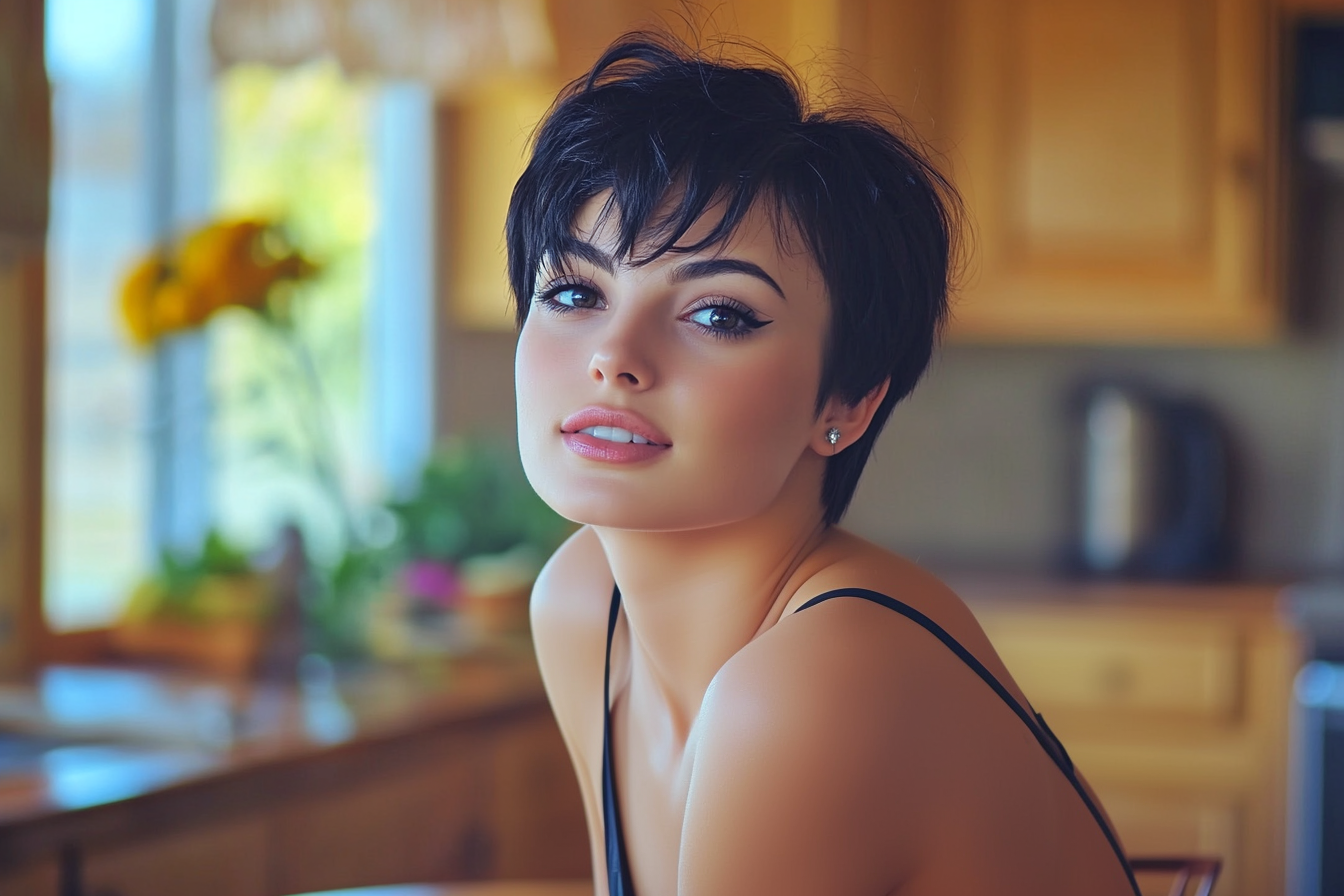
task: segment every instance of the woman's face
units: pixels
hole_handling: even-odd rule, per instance
[[[614,256],[617,235],[610,225],[597,226],[605,194],[585,204],[574,226],[580,250],[566,260],[565,272],[544,269],[516,350],[516,376],[521,458],[531,484],[550,507],[571,520],[603,527],[668,531],[723,525],[762,513],[778,497],[788,477],[816,442],[821,424],[813,415],[830,309],[821,276],[808,252],[787,250],[801,239],[778,240],[769,215],[753,209],[729,241],[696,254],[668,254],[637,268]],[[716,223],[712,211],[682,239],[692,245]]]

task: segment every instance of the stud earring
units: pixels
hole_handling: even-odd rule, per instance
[[[839,429],[832,427],[826,431],[825,437],[833,449],[837,443],[841,434]]]

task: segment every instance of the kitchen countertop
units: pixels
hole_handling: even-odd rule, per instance
[[[1312,655],[1336,661],[1344,660],[1344,580],[1335,579],[1307,582],[1293,586],[1284,592],[1284,610],[1312,640]]]
[[[1217,581],[1197,582],[1053,577],[955,572],[940,573],[940,578],[972,608],[1002,604],[1027,603],[1060,606],[1120,606],[1134,608],[1198,609],[1202,608],[1241,609],[1254,612],[1274,611],[1288,623],[1295,620],[1284,600],[1287,586],[1282,582],[1264,581]]]
[[[309,657],[292,685],[232,683],[206,677],[136,668],[55,666],[40,670],[30,681],[0,684],[0,870],[58,849],[62,842],[114,833],[151,818],[162,825],[207,799],[221,808],[291,788],[316,762],[446,729],[485,725],[545,707],[545,697],[534,660],[518,657],[444,662],[412,669],[374,667],[337,676],[326,661]]]

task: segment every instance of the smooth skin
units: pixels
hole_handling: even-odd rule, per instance
[[[612,580],[620,582],[624,604],[612,651],[612,717],[617,784],[633,878],[639,896],[860,896],[944,894],[1128,894],[1119,864],[1079,797],[1021,722],[975,674],[926,631],[890,610],[859,599],[836,599],[793,616],[806,600],[829,589],[863,587],[891,595],[930,616],[963,644],[1026,704],[969,610],[948,588],[922,569],[837,527],[824,526],[820,497],[825,458],[861,437],[885,391],[885,384],[852,407],[835,398],[814,414],[830,307],[821,276],[796,233],[778,239],[766,214],[753,212],[727,243],[696,254],[669,254],[641,267],[614,256],[615,234],[599,217],[605,195],[581,209],[574,233],[592,249],[541,276],[516,355],[520,449],[530,481],[552,508],[584,526],[550,559],[533,592],[533,632],[548,694],[576,767],[588,818],[597,893],[606,894],[601,788],[603,658]],[[672,445],[648,460],[622,465],[585,458],[564,445],[561,421],[590,405],[636,412],[661,429]],[[682,243],[693,243],[714,222],[702,219]],[[825,437],[832,426],[842,434],[834,450]]]

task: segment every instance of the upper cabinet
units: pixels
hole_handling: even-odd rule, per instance
[[[1286,320],[1280,269],[1279,78],[1277,11],[1268,0],[841,0],[823,5],[833,12],[829,32],[934,150],[966,202],[966,250],[950,335],[960,341],[1184,343],[1265,341],[1280,333]]]
[[[1255,341],[1274,336],[1283,318],[1277,259],[1276,72],[1271,9],[1258,0],[951,0],[939,24],[946,56],[928,75],[940,80],[932,132],[969,209],[969,254],[952,327],[953,339],[982,340],[1153,342]]]

